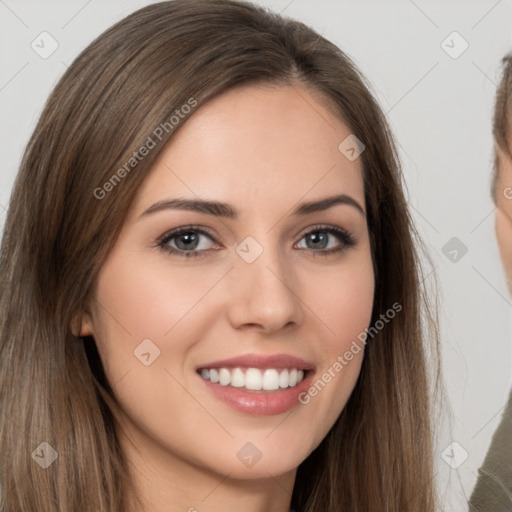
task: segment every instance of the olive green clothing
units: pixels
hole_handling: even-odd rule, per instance
[[[486,456],[482,466],[479,470],[479,476],[469,502],[469,511],[474,512],[512,512],[512,392],[511,390],[507,404],[499,425],[494,434]]]

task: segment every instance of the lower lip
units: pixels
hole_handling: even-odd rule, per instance
[[[283,413],[300,404],[299,399],[299,395],[306,392],[309,387],[313,376],[313,372],[309,371],[301,382],[296,387],[272,391],[257,391],[249,392],[230,386],[223,386],[205,379],[198,375],[207,387],[217,398],[230,406],[237,411],[247,414],[259,416],[275,415]]]

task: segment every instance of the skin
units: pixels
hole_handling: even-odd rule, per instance
[[[352,132],[303,86],[244,86],[225,93],[194,112],[167,146],[139,190],[114,247],[100,271],[90,304],[90,313],[83,317],[82,334],[94,336],[106,374],[125,415],[120,431],[121,443],[129,461],[134,482],[151,512],[243,510],[249,512],[288,512],[297,467],[321,442],[345,406],[358,377],[365,350],[361,350],[311,402],[279,415],[255,416],[238,412],[214,397],[195,372],[198,365],[243,354],[291,354],[313,362],[319,378],[370,323],[374,290],[374,279],[366,215],[347,203],[301,217],[290,214],[297,204],[345,193],[365,208],[361,158],[349,162],[337,147]],[[191,224],[205,226],[213,231],[213,240],[202,234],[198,258],[171,255],[156,246],[159,238],[170,230]],[[181,210],[165,210],[141,218],[141,214],[158,201],[179,197],[225,201],[240,212],[236,220]],[[353,236],[357,243],[345,251],[324,257],[304,235],[316,224],[341,227]],[[149,367],[142,364],[132,353],[144,339],[151,339],[162,353]],[[234,249],[249,235],[263,248],[263,253],[250,265]],[[261,459],[250,469],[237,458],[237,452],[249,441],[262,453]],[[329,235],[328,248],[344,245],[335,235]]]
[[[512,295],[512,159],[504,152],[497,147],[497,152],[499,160],[495,194],[497,208],[495,218],[495,229],[502,263],[507,281],[509,291]]]

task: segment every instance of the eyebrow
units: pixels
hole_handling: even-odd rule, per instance
[[[230,219],[236,219],[239,213],[235,208],[225,203],[203,200],[195,200],[189,199],[178,198],[159,201],[142,213],[141,218],[164,210],[173,209],[192,211]],[[351,206],[358,210],[364,217],[367,214],[359,203],[349,195],[343,194],[324,198],[316,201],[303,203],[293,211],[293,215],[302,216],[313,213],[326,210],[336,205],[341,204]]]

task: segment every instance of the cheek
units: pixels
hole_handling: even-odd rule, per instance
[[[214,271],[201,282],[190,278],[194,276],[190,271],[175,269],[171,271],[167,261],[161,257],[155,261],[142,261],[128,251],[124,253],[119,252],[113,254],[103,266],[97,282],[97,305],[94,326],[98,349],[107,379],[129,421],[127,425],[135,425],[147,435],[164,443],[169,442],[175,446],[181,444],[180,434],[187,430],[192,431],[196,424],[191,419],[201,415],[201,409],[184,390],[185,383],[182,371],[187,352],[195,339],[189,330],[197,337],[197,328],[190,324],[197,318],[194,307],[209,288],[214,284],[221,272]],[[177,415],[176,410],[183,410],[189,414]],[[176,435],[169,432],[169,425],[173,425]]]
[[[179,271],[173,274],[174,279],[166,278],[161,262],[150,264],[129,251],[113,252],[102,268],[98,277],[95,296],[96,310],[94,321],[94,332],[98,348],[108,380],[112,386],[119,382],[127,372],[137,373],[144,369],[147,362],[154,361],[158,363],[164,350],[164,340],[170,337],[165,335],[170,332],[175,324],[186,315],[187,310],[194,299],[194,290],[181,279]],[[148,372],[139,375],[143,386]],[[178,344],[175,351],[181,350]]]
[[[182,388],[184,368],[190,348],[203,338],[215,314],[215,303],[205,296],[226,273],[226,267],[221,265],[199,272],[189,267],[172,264],[160,254],[150,257],[139,252],[116,250],[104,264],[98,277],[96,292],[96,314],[94,320],[94,329],[98,350],[108,381],[126,410],[136,415],[142,401],[151,406],[145,413],[149,414],[156,406],[160,411],[163,420],[165,410],[160,404],[179,402],[183,394]],[[147,389],[151,394],[150,398],[146,394]]]
[[[322,330],[323,336],[318,338],[324,358],[313,382],[302,402],[308,408],[315,411],[310,416],[316,443],[320,441],[334,423],[346,404],[358,378],[364,354],[366,330],[370,324],[373,306],[374,292],[374,275],[369,248],[367,253],[359,253],[356,262],[350,265],[340,266],[336,274],[331,271],[322,278],[316,280],[316,285],[310,286],[308,298],[326,328]]]
[[[175,327],[192,312],[205,294],[223,274],[224,269],[216,268],[200,273],[188,268],[169,263],[161,254],[150,256],[133,254],[128,251],[124,254],[114,254],[104,265],[98,279],[97,296],[102,338],[118,345],[128,339],[130,346],[147,338],[158,340],[168,339]]]
[[[340,265],[336,272],[331,269],[327,269],[324,275],[317,278],[316,283],[310,289],[308,299],[323,321],[331,335],[326,334],[325,339],[331,349],[342,350],[356,336],[367,327],[370,320],[373,307],[374,291],[374,274],[369,247],[367,251],[360,251],[348,265]]]

